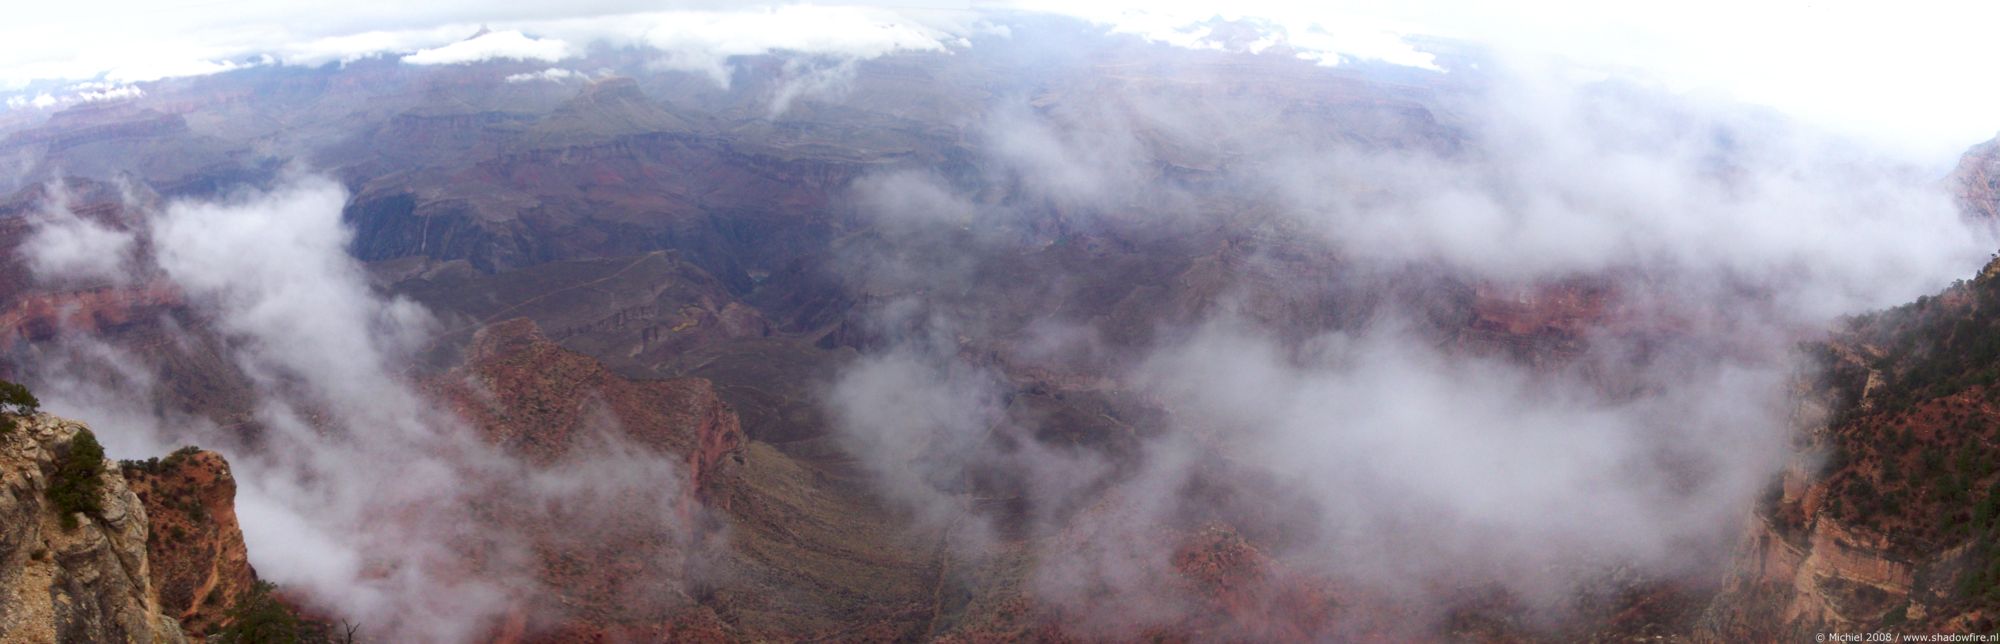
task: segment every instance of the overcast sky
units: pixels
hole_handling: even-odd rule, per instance
[[[19,4],[7,10],[0,34],[0,90],[31,98],[55,81],[108,80],[112,85],[219,71],[257,60],[313,65],[373,53],[433,50],[462,39],[483,24],[508,33],[474,45],[427,53],[408,62],[448,64],[503,55],[558,62],[598,40],[659,47],[689,69],[714,71],[729,56],[782,48],[875,56],[898,50],[950,48],[979,32],[981,17],[1009,9],[1064,13],[1165,42],[1189,45],[1200,33],[1186,25],[1211,16],[1264,18],[1285,31],[1288,43],[1329,64],[1358,56],[1420,66],[1427,60],[1398,41],[1405,33],[1453,37],[1531,53],[1559,55],[1582,67],[1650,78],[1676,90],[1766,105],[1799,119],[1858,136],[1919,161],[1941,164],[2000,129],[2000,85],[1986,81],[2000,5],[1956,2],[1840,2],[1793,0],[1687,0],[1671,3],[1609,3],[1586,0],[1529,0],[1501,3],[1440,0],[1356,0],[1345,2],[1126,0],[1080,2],[1073,0],[890,0],[879,3],[811,6],[710,2],[451,0],[416,3],[403,0],[102,0]]]

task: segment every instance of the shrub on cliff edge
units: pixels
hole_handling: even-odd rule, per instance
[[[39,410],[39,401],[24,385],[0,379],[0,436],[11,432],[18,426],[16,416],[32,414]]]
[[[269,582],[260,580],[238,597],[236,605],[228,611],[229,624],[218,635],[219,641],[230,644],[298,643],[302,641],[301,622],[297,615],[274,596],[275,587]]]
[[[80,429],[69,445],[68,451],[58,459],[56,471],[47,490],[47,495],[60,514],[63,527],[72,529],[77,526],[76,513],[81,512],[96,514],[103,511],[99,500],[105,456],[102,446],[88,429]]]

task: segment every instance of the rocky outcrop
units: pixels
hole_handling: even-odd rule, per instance
[[[1758,521],[1750,527],[1748,540],[1732,566],[1724,589],[1698,628],[1698,637],[1719,641],[1745,641],[1801,637],[1817,632],[1853,631],[1863,624],[1878,624],[1889,610],[1909,599],[1915,567],[1870,546],[1880,537],[1857,534],[1830,520],[1818,523],[1804,539],[1788,536],[1768,522]]]
[[[2000,171],[2000,138],[1975,145],[1963,155],[1958,166],[1948,181],[1948,185],[1954,192],[1962,209],[1966,214],[1991,222],[2000,221]]]
[[[719,480],[741,466],[745,439],[736,415],[706,380],[688,378],[638,382],[615,375],[594,359],[555,345],[528,319],[514,319],[477,332],[465,364],[437,386],[446,400],[493,444],[552,476],[583,477],[605,488],[597,501],[541,512],[518,512],[499,519],[510,533],[525,538],[536,559],[535,579],[549,591],[516,607],[497,637],[503,641],[633,641],[658,638],[663,628],[690,637],[710,625],[693,613],[668,625],[669,617],[697,610],[690,588],[712,527],[703,510],[727,503],[716,495]],[[607,443],[645,459],[661,457],[673,466],[669,474],[615,471],[619,461],[606,459]],[[583,475],[578,468],[599,469]]]
[[[235,511],[236,484],[227,462],[217,453],[187,447],[163,459],[126,463],[122,473],[145,507],[149,526],[148,550],[152,580],[163,612],[179,620],[186,632],[197,637],[214,633],[223,624],[234,601],[250,592],[257,579],[250,563]]]
[[[1694,636],[1702,641],[1770,641],[1807,639],[1815,633],[1864,631],[1891,624],[1923,624],[1941,630],[1978,630],[1977,617],[1954,592],[1974,555],[1971,543],[1911,558],[1895,551],[1893,536],[1845,524],[1823,513],[1803,532],[1785,526],[1780,519],[1761,515],[1751,522],[1722,589],[1698,625]]]
[[[733,410],[717,396],[713,385],[704,379],[684,378],[654,381],[632,381],[614,374],[593,358],[564,348],[549,340],[531,320],[515,319],[482,329],[476,336],[460,378],[448,382],[447,393],[455,408],[481,428],[490,440],[531,461],[549,464],[570,451],[591,429],[594,410],[607,411],[625,436],[646,447],[683,456],[696,493],[712,484],[713,474],[740,456],[745,437]]]
[[[24,418],[17,429],[0,437],[0,642],[187,642],[175,619],[163,613],[152,581],[147,544],[149,525],[145,506],[108,461],[97,475],[100,484],[95,493],[99,511],[72,515],[76,527],[68,527],[47,492],[60,463],[70,456],[75,440],[88,429],[79,423],[46,415]]]
[[[1993,476],[1991,449],[1996,437],[1991,404],[2000,397],[1986,373],[2000,349],[1989,342],[2000,326],[2000,285],[1984,270],[1981,277],[1905,306],[1853,318],[1823,342],[1804,346],[1816,368],[1795,383],[1794,442],[1798,453],[1749,518],[1720,591],[1698,625],[1694,636],[1704,641],[1771,641],[1808,639],[1815,633],[1876,631],[1989,632],[1997,603],[1993,541],[2000,535],[2000,479]]]
[[[182,294],[169,283],[153,283],[128,286],[107,286],[67,292],[38,292],[26,294],[0,307],[0,341],[49,339],[66,331],[93,333],[102,331],[181,304]]]

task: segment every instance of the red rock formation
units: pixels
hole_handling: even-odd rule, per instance
[[[0,309],[0,337],[12,340],[44,340],[67,331],[98,333],[108,328],[128,323],[138,318],[183,303],[180,291],[168,282],[153,282],[128,287],[110,286],[78,291],[29,293],[15,299]]]
[[[236,485],[227,462],[218,453],[187,449],[162,459],[127,463],[122,473],[145,506],[149,527],[147,549],[151,563],[150,573],[163,612],[179,620],[187,633],[196,637],[212,634],[227,623],[226,614],[235,600],[249,590],[256,580],[235,513]]]
[[[533,323],[519,318],[478,331],[464,366],[448,374],[435,389],[494,444],[541,468],[591,467],[602,431],[680,462],[677,480],[658,480],[656,491],[678,491],[675,516],[662,518],[649,509],[648,489],[625,489],[599,509],[560,509],[545,514],[498,514],[492,519],[528,542],[538,563],[534,576],[552,595],[529,597],[498,636],[504,641],[632,641],[658,638],[668,626],[661,620],[694,608],[687,591],[685,567],[707,536],[703,510],[721,473],[739,465],[744,438],[735,414],[705,379],[636,382],[614,375],[595,360],[562,348],[542,336]],[[703,631],[702,620],[690,616],[690,622],[672,628]]]
[[[1507,288],[1486,284],[1475,287],[1472,328],[1520,336],[1550,334],[1573,338],[1592,328],[1601,326],[1612,312],[1615,296],[1606,288],[1574,283],[1566,283],[1522,288]]]
[[[656,381],[632,381],[612,373],[596,360],[566,349],[545,338],[533,322],[516,318],[478,331],[464,367],[443,388],[453,409],[473,422],[492,441],[534,462],[549,463],[570,451],[590,421],[589,406],[602,403],[627,438],[668,453],[684,455],[694,495],[713,485],[714,473],[739,456],[745,438],[733,410],[717,396],[712,384],[703,379],[685,378]]]
[[[1174,554],[1173,563],[1183,586],[1204,600],[1218,624],[1195,628],[1196,632],[1233,633],[1256,641],[1316,641],[1328,638],[1340,605],[1328,583],[1293,574],[1224,524],[1210,524],[1188,536]]]
[[[1996,287],[1990,273],[1914,304],[1859,317],[1815,348],[1820,371],[1814,380],[1798,382],[1795,440],[1802,450],[1750,519],[1722,590],[1702,620],[1697,637],[1721,640],[1804,638],[1818,632],[1858,632],[1892,627],[1899,632],[1960,632],[1989,630],[1995,614],[1992,508],[2000,505],[2000,481],[1990,468],[2000,392],[1984,374],[1992,364],[1976,357],[1994,330]]]

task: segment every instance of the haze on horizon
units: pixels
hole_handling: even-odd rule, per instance
[[[0,96],[15,109],[46,107],[66,98],[99,96],[134,83],[272,63],[315,65],[379,54],[402,54],[446,46],[484,28],[519,31],[529,37],[430,59],[444,63],[498,56],[558,60],[582,54],[591,44],[648,45],[713,57],[784,50],[870,56],[893,50],[963,47],[962,37],[980,31],[983,17],[1008,12],[1040,12],[1084,18],[1119,32],[1196,47],[1210,19],[1253,20],[1324,61],[1371,59],[1420,66],[1424,57],[1408,46],[1416,38],[1439,37],[1491,47],[1502,54],[1555,58],[1572,73],[1621,76],[1694,96],[1768,106],[1793,118],[1837,131],[1932,169],[1945,169],[1963,149],[2000,131],[2000,86],[1978,81],[1986,71],[1985,27],[2000,21],[2000,8],[1987,3],[1784,0],[1612,3],[1566,0],[1490,3],[1454,0],[1308,2],[1292,0],[1248,0],[1220,6],[1198,0],[1075,2],[1040,0],[911,0],[899,2],[745,3],[711,1],[445,2],[193,0],[162,2],[93,1],[18,5],[0,30]]]

